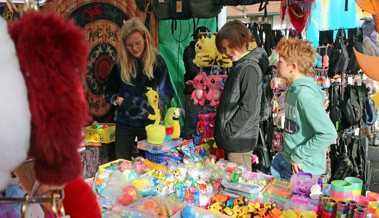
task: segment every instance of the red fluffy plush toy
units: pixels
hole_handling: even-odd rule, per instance
[[[29,107],[31,114],[31,131],[30,146],[28,156],[35,159],[35,171],[37,179],[43,184],[54,185],[62,185],[78,177],[81,173],[81,162],[77,150],[82,138],[82,130],[88,120],[88,113],[87,104],[84,98],[81,81],[86,71],[88,48],[84,36],[79,27],[75,26],[72,20],[67,20],[54,13],[45,16],[42,12],[28,11],[21,18],[8,25],[8,31],[15,44],[17,55],[28,92]]]
[[[77,150],[82,138],[83,128],[89,119],[87,105],[84,95],[81,82],[87,70],[88,47],[84,35],[78,26],[71,20],[66,19],[55,13],[45,15],[39,11],[28,11],[12,23],[8,24],[8,32],[14,43],[15,50],[26,87],[30,117],[30,142],[27,156],[35,161],[34,169],[37,180],[42,184],[56,186],[65,186],[65,197],[63,201],[66,213],[72,217],[101,217],[100,210],[93,192],[80,176],[82,168],[81,161]],[[5,158],[8,152],[18,146],[13,136],[12,140],[8,140],[9,144],[3,144],[1,148]],[[16,87],[12,86],[8,93],[13,99]],[[8,160],[0,160],[1,165]],[[20,155],[19,159],[26,158]]]

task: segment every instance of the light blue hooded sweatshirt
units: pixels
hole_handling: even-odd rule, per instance
[[[303,172],[319,175],[325,173],[327,147],[335,141],[337,137],[337,133],[334,126],[326,112],[323,105],[323,101],[325,98],[325,93],[320,89],[312,78],[308,77],[304,77],[296,80],[291,84],[286,94],[285,105],[286,111],[285,115],[286,117],[283,149],[282,154],[286,162],[290,163],[291,159],[295,162],[301,164]]]

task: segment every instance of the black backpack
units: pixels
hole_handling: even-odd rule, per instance
[[[346,72],[347,69],[349,64],[349,55],[347,50],[346,39],[346,35],[343,29],[339,29],[341,30],[338,30],[337,35],[335,41],[332,46],[328,49],[329,63],[328,77],[332,77],[337,74],[341,74],[342,72]]]
[[[329,97],[330,101],[328,109],[329,112],[330,110],[330,118],[337,130],[337,131],[342,130],[341,125],[342,118],[342,114],[340,100],[340,84],[338,83],[332,83],[329,89]]]

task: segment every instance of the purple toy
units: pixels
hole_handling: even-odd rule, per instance
[[[303,172],[301,172],[297,174],[293,174],[290,181],[291,189],[292,193],[294,194],[303,195],[309,197],[309,196],[311,193],[311,187],[316,184],[318,184],[322,189],[322,178],[318,176],[312,176],[312,174]]]

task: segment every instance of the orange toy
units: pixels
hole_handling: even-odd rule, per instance
[[[213,203],[214,202],[218,202],[221,204],[219,205],[225,204],[228,200],[228,196],[227,196],[223,194],[217,194],[211,198],[211,202]]]
[[[268,216],[272,218],[277,218],[282,217],[280,216],[284,213],[280,210],[281,209],[275,208],[271,210]]]

